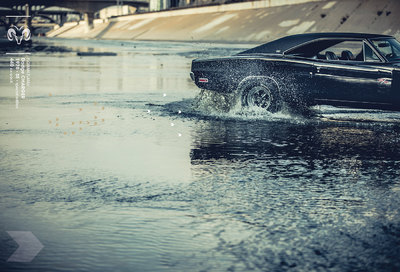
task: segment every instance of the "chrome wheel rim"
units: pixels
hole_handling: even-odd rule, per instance
[[[251,88],[248,93],[246,97],[246,102],[249,107],[257,107],[265,109],[267,109],[271,106],[272,102],[272,95],[269,89],[264,86],[256,86],[252,88]]]

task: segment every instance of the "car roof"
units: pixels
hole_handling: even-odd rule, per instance
[[[282,53],[292,48],[300,45],[306,43],[310,42],[314,40],[323,38],[356,39],[361,39],[384,38],[393,38],[393,36],[377,34],[357,33],[347,33],[331,32],[326,33],[310,33],[293,35],[284,37],[242,52],[239,54],[256,53]]]

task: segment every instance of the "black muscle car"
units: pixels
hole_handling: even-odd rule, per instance
[[[289,36],[276,40],[228,57],[208,59],[193,59],[190,76],[199,88],[221,93],[229,97],[236,97],[243,106],[260,107],[272,112],[280,110],[284,104],[294,107],[307,107],[311,105],[324,104],[369,108],[376,108],[400,110],[400,44],[394,37],[386,35],[351,33],[309,33]]]

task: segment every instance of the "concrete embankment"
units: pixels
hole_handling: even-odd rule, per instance
[[[317,0],[267,0],[216,6],[204,7],[140,14],[113,18],[107,21],[95,21],[93,29],[89,30],[84,22],[76,23],[67,23],[62,27],[47,34],[50,37],[134,40],[204,41],[225,42],[263,42],[287,35],[309,32],[364,32],[394,35],[400,39],[400,0],[339,0],[335,1]]]

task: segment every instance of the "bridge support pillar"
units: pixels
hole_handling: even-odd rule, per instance
[[[93,24],[94,16],[94,12],[86,12],[84,15],[84,20],[86,24],[86,31],[89,32],[92,28],[93,30],[94,25]]]
[[[28,4],[29,3],[25,4],[25,17],[26,15],[25,22],[25,26],[23,27],[30,29],[31,29],[32,24],[31,9],[30,5]]]
[[[59,25],[60,27],[64,25],[63,24],[66,22],[67,18],[67,15],[65,14],[60,14],[59,17]]]

